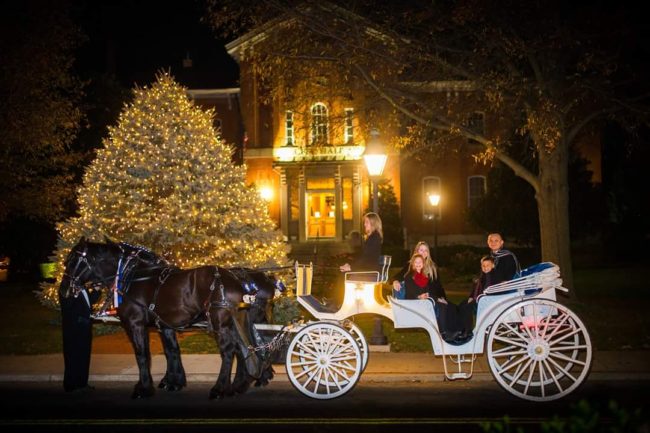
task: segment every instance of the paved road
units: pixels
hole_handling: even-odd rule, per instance
[[[516,423],[529,426],[526,431],[537,429],[541,420],[548,420],[554,415],[565,417],[571,416],[571,406],[582,399],[588,400],[592,406],[606,408],[610,399],[617,400],[623,408],[650,408],[649,381],[589,381],[573,394],[559,401],[544,403],[531,403],[516,398],[502,390],[493,382],[467,382],[430,383],[386,382],[362,382],[348,395],[335,400],[319,401],[302,396],[287,383],[276,382],[265,388],[253,388],[247,394],[224,400],[209,400],[207,396],[212,383],[193,383],[180,393],[158,392],[154,398],[134,401],[129,398],[132,384],[124,382],[114,383],[99,383],[95,391],[88,393],[63,393],[60,383],[0,383],[0,392],[3,396],[1,428],[22,431],[87,431],[91,425],[94,431],[136,431],[167,432],[186,431],[239,432],[264,431],[337,432],[354,431],[393,432],[407,428],[409,433],[419,431],[481,431],[479,422],[496,420],[508,414]]]

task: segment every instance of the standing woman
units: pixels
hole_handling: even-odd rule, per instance
[[[416,254],[423,258],[423,272],[427,277],[429,281],[429,292],[431,297],[438,303],[447,304],[446,294],[440,280],[436,265],[431,258],[428,244],[424,241],[420,241],[415,246],[411,260],[397,273],[393,277],[393,289],[403,295],[402,284],[406,281],[406,277],[413,265],[412,261]],[[400,297],[396,292],[396,297]]]
[[[365,235],[365,239],[361,254],[352,264],[346,263],[339,268],[341,272],[350,272],[379,271],[379,261],[381,254],[381,248],[383,237],[382,221],[379,216],[375,212],[370,212],[364,215],[363,220]]]

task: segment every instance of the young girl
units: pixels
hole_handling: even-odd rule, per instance
[[[428,243],[422,241],[417,243],[414,249],[412,258],[418,255],[422,257],[423,261],[423,268],[422,272],[429,278],[431,287],[431,297],[440,303],[447,303],[445,291],[441,284],[435,263],[431,259]],[[402,287],[402,283],[407,277],[413,265],[410,260],[404,267],[403,269],[393,276],[393,289],[397,292],[401,293]],[[396,293],[396,297],[400,298],[401,296]]]
[[[425,258],[419,254],[414,254],[410,261],[410,268],[404,279],[405,289],[405,299],[424,299],[431,298],[438,302],[444,301],[444,291],[441,291],[442,287],[435,284],[435,280],[429,275],[427,275],[425,268]]]

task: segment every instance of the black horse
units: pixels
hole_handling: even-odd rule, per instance
[[[139,371],[139,380],[134,389],[132,398],[153,396],[154,388],[150,370],[151,360],[148,327],[158,326],[167,362],[167,370],[158,387],[171,391],[181,390],[187,384],[176,335],[176,331],[206,320],[209,331],[213,331],[219,347],[222,361],[219,377],[210,392],[210,398],[218,398],[246,391],[252,382],[257,379],[257,384],[265,385],[273,376],[271,365],[251,350],[251,336],[256,335],[252,325],[256,321],[266,321],[260,318],[260,310],[265,310],[266,304],[277,288],[282,288],[274,279],[261,272],[251,271],[246,274],[258,285],[256,299],[267,300],[251,307],[243,301],[248,288],[241,278],[229,269],[215,266],[205,266],[184,270],[172,266],[154,253],[143,248],[109,241],[102,243],[88,242],[83,237],[71,251],[66,261],[65,273],[59,289],[61,297],[75,295],[92,285],[116,289],[123,299],[116,312],[132,343]],[[230,375],[235,356],[238,364],[235,380],[231,383]],[[255,316],[246,321],[249,310]],[[107,300],[111,299],[113,293],[107,293]]]

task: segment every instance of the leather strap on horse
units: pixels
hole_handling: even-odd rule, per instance
[[[225,288],[221,279],[218,267],[216,265],[214,268],[214,277],[209,289],[210,289],[210,293],[204,304],[205,313],[207,321],[207,328],[210,333],[215,333],[211,320],[210,315],[210,310],[212,307],[221,308],[232,308],[231,304],[227,300],[225,294]],[[216,287],[217,281],[219,285],[219,289],[220,301],[212,301]]]
[[[167,267],[166,266],[161,273],[158,278],[158,285],[156,286],[152,300],[148,307],[149,312],[154,312],[156,305],[157,298],[161,287],[166,281],[174,269]]]

